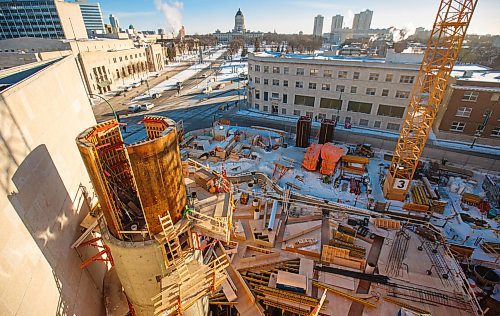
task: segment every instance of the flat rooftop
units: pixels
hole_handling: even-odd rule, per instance
[[[10,87],[20,82],[60,60],[62,59],[60,58],[47,61],[31,63],[29,64],[11,68],[0,71],[0,92],[5,90]]]

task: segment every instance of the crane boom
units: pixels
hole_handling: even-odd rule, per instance
[[[391,164],[384,183],[383,190],[385,198],[403,201],[409,188],[433,123],[445,93],[446,87],[463,41],[473,13],[478,0],[441,0],[438,11],[427,45],[417,78],[413,88],[407,112],[399,136]]]

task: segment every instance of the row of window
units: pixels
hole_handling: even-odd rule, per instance
[[[379,104],[377,111],[377,115],[390,117],[401,118],[404,116],[405,111],[405,107]],[[350,112],[355,112],[367,114],[371,114],[373,105],[372,103],[356,101],[348,101],[347,109],[346,110]],[[342,110],[342,100],[320,97],[319,108],[325,109]],[[295,95],[293,102],[294,105],[314,107],[315,101],[315,97],[303,95]],[[280,93],[271,93],[271,100],[280,100]],[[283,93],[281,101],[282,104],[288,104],[288,95]],[[269,101],[269,93],[264,91],[263,98],[264,101]],[[260,101],[260,92],[256,90],[255,99]]]
[[[394,96],[396,98],[408,99],[410,95],[410,91],[397,90]],[[321,91],[329,91],[332,89],[332,85],[328,83],[321,84]],[[376,88],[366,88],[365,94],[375,96],[377,90]],[[335,85],[335,91],[344,93],[346,90],[346,86],[342,85]],[[318,89],[319,85],[313,82],[308,82],[308,89],[314,90]],[[304,81],[295,81],[295,88],[304,88]],[[380,96],[387,97],[389,96],[389,89],[382,89]],[[273,78],[271,82],[273,86],[280,86],[280,80]],[[350,86],[350,94],[356,94],[358,87],[354,86]],[[289,84],[288,80],[283,80],[283,86],[288,88]],[[269,79],[263,79],[263,85],[269,85]],[[257,77],[255,77],[254,80],[256,84],[260,84],[261,80]]]
[[[311,118],[320,119],[327,119],[327,114],[323,113],[319,113],[318,115],[313,117],[313,112],[309,111],[305,111],[304,115]],[[281,114],[278,107],[274,105],[271,108],[271,113],[276,114],[287,115],[287,108],[281,108]],[[386,130],[399,131],[400,127],[400,124],[394,123],[386,123]],[[360,126],[369,127],[369,119],[359,119],[358,124]],[[294,108],[293,113],[294,116],[301,116],[303,111]],[[373,128],[381,128],[381,121],[374,121]],[[262,108],[262,111],[269,112],[269,106],[265,104]],[[351,117],[345,117],[344,122],[353,123]],[[260,105],[255,103],[254,107],[256,110],[260,110]],[[334,121],[337,117],[334,113],[331,117]]]
[[[128,60],[130,56],[130,60],[133,60],[134,58],[134,54],[129,54],[131,55],[126,55],[124,57],[125,60]],[[135,56],[135,58],[139,58],[145,56],[145,53],[136,53]],[[123,61],[123,57],[118,57],[120,58],[113,58],[113,63],[116,63],[118,59],[121,63]]]
[[[262,69],[263,73],[286,74],[290,74],[290,70],[289,67],[283,67],[283,71],[281,67],[277,66],[269,67],[271,66],[263,66]],[[399,78],[399,83],[404,83],[411,84],[414,82],[415,76],[405,75],[401,75]],[[337,71],[336,77],[340,79],[348,79],[349,75],[349,71]],[[379,81],[380,77],[381,77],[379,73],[369,73],[368,80],[373,81]],[[328,69],[323,71],[323,78],[333,78],[334,72]],[[305,75],[305,68],[296,68],[295,75],[301,76]],[[309,76],[319,76],[319,69],[309,69]],[[386,74],[386,75],[383,81],[388,82],[393,82],[394,76],[393,74]],[[360,72],[353,72],[351,78],[354,80],[360,80],[361,74]],[[249,65],[250,70],[255,69],[256,73],[261,71],[261,65],[253,65],[255,66]]]
[[[465,128],[466,124],[465,122],[461,122],[455,121],[451,123],[450,131],[459,132],[463,132]],[[493,128],[490,135],[496,137],[500,137],[500,127],[497,127]]]
[[[479,92],[477,91],[465,91],[462,98],[462,101],[467,101],[476,102],[479,96]],[[491,97],[491,101],[499,101],[500,97],[500,93],[493,93]]]

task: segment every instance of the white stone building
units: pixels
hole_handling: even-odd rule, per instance
[[[421,55],[413,54],[395,54],[390,51],[386,59],[364,58],[350,58],[327,55],[296,55],[283,56],[278,53],[263,53],[249,54],[249,83],[248,102],[251,109],[278,115],[308,116],[319,119],[323,118],[336,119],[341,123],[349,122],[353,125],[397,132],[400,128],[409,100],[414,81],[418,73]]]

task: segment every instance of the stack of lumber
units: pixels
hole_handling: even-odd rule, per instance
[[[356,258],[364,259],[366,256],[366,249],[363,247],[354,244],[341,241],[337,240],[334,239],[329,242],[330,245],[339,248],[349,250],[349,256]]]
[[[474,206],[478,206],[483,200],[484,199],[479,196],[471,193],[464,193],[463,192],[461,201],[466,204]]]
[[[392,229],[400,229],[401,225],[401,223],[400,222],[396,220],[380,218],[376,218],[374,221],[374,225],[379,228]]]
[[[352,244],[354,243],[356,238],[350,235],[342,233],[335,229],[333,231],[333,238],[344,242]]]
[[[366,260],[350,256],[350,250],[327,245],[323,245],[321,257],[321,261],[327,263],[331,263],[348,267],[356,269],[363,270],[366,264]]]

